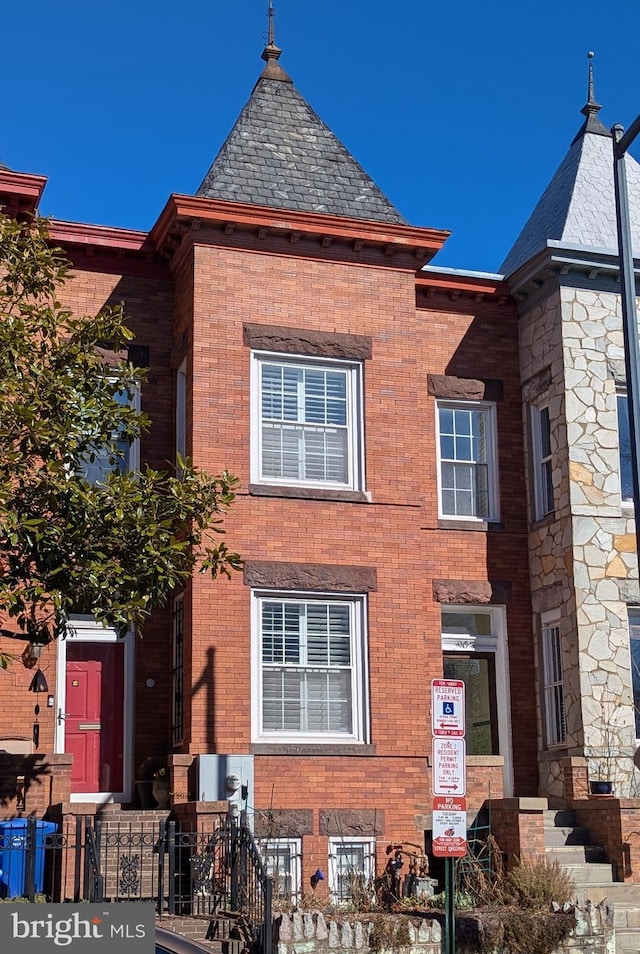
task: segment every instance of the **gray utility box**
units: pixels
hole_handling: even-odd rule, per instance
[[[203,754],[198,756],[198,799],[202,801],[226,800],[242,808],[253,806],[254,786],[254,756],[247,755]]]

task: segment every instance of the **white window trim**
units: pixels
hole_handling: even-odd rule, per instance
[[[256,742],[280,744],[314,743],[319,745],[336,744],[354,745],[366,744],[369,740],[368,656],[367,617],[367,599],[365,594],[343,594],[275,590],[271,591],[253,591],[252,596],[251,618],[252,638],[252,687],[251,700],[252,740]],[[276,732],[263,730],[262,654],[261,631],[261,607],[263,601],[291,601],[303,603],[345,603],[350,604],[353,660],[351,673],[352,717],[353,730],[352,734],[324,732]]]
[[[371,883],[375,877],[376,863],[376,839],[364,837],[329,837],[328,842],[328,856],[329,890],[333,902],[339,904],[348,904],[350,899],[340,897],[338,893],[338,859],[339,849],[351,846],[364,846],[365,850],[363,875],[366,882]]]
[[[271,486],[310,487],[339,490],[365,491],[365,475],[363,409],[363,375],[362,362],[257,351],[251,351],[251,483]],[[300,367],[316,367],[329,370],[333,369],[347,371],[347,432],[348,478],[346,482],[323,481],[262,476],[261,367],[264,363],[270,363]]]
[[[270,848],[290,848],[290,867],[287,873],[290,879],[291,887],[290,900],[296,902],[300,897],[302,889],[301,869],[302,851],[302,840],[299,838],[265,838],[255,839],[261,853],[266,852]],[[277,895],[274,889],[274,897]]]
[[[559,626],[561,616],[560,609],[556,608],[540,615],[541,634],[541,668],[544,721],[544,744],[549,749],[566,745],[566,710],[564,696],[564,673],[562,661],[562,643],[560,635]],[[562,716],[557,710],[554,692],[557,688],[561,688],[562,700]],[[553,662],[552,653],[557,654],[560,670],[558,679],[553,670]],[[561,737],[557,739],[556,718],[561,718]],[[553,640],[558,645],[551,645]]]
[[[554,512],[555,506],[555,501],[552,494],[551,507],[546,506],[546,491],[543,479],[543,466],[550,461],[553,469],[553,453],[550,449],[549,456],[543,457],[542,451],[541,414],[544,409],[549,410],[549,401],[538,405],[533,404],[529,405],[529,414],[531,435],[533,494],[533,514],[536,521]],[[550,439],[552,433],[550,416]]]
[[[462,401],[438,399],[436,403],[436,411],[435,415],[436,425],[437,478],[438,488],[438,515],[440,519],[445,520],[466,521],[470,523],[477,523],[494,522],[499,520],[499,493],[496,406],[494,402],[469,401]],[[442,466],[440,432],[440,413],[441,409],[452,409],[473,410],[485,413],[488,421],[487,434],[487,476],[488,506],[489,512],[487,516],[461,515],[445,513],[443,509],[442,494]]]
[[[512,750],[510,686],[509,679],[509,662],[505,613],[504,607],[470,604],[455,605],[442,603],[441,612],[488,614],[491,620],[491,634],[487,635],[470,636],[466,632],[441,634],[442,652],[448,654],[458,652],[471,653],[475,652],[494,653],[496,702],[498,725],[498,741],[500,753],[504,759],[503,774],[504,797],[511,797],[514,791]]]

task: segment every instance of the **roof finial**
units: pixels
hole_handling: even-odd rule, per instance
[[[273,4],[273,0],[269,0],[268,13],[268,46],[275,46],[274,12]]]
[[[592,62],[595,54],[592,50],[587,53],[588,61],[588,81],[587,102],[580,112],[587,117],[597,114],[602,107],[596,102],[594,89],[593,66]]]
[[[280,48],[276,46],[275,41],[274,11],[273,0],[268,0],[268,26],[267,43],[261,56],[265,60],[267,65],[263,71],[262,76],[267,78],[283,80],[291,82],[289,77],[277,62],[282,52]]]

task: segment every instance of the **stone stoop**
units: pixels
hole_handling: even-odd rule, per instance
[[[589,829],[577,824],[575,813],[569,810],[544,810],[544,828],[545,852],[548,859],[556,862],[565,869],[575,883],[577,894],[583,894],[583,889],[587,886],[606,886],[613,883],[613,867],[606,862],[604,848],[591,844]],[[595,900],[587,890],[586,896],[591,900]]]
[[[627,884],[613,881],[613,868],[606,861],[604,848],[592,845],[588,829],[577,825],[575,815],[572,811],[544,811],[545,851],[548,858],[555,861],[569,873],[575,884],[575,902],[584,907],[589,901],[595,906],[607,901],[613,910],[613,931],[615,946],[615,954],[640,954],[640,885]]]

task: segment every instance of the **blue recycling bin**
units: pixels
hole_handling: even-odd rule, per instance
[[[29,819],[14,819],[0,822],[0,897],[11,898],[24,896],[26,892]],[[34,886],[36,894],[43,891],[46,837],[57,831],[57,824],[40,820],[35,820],[35,839],[33,847],[35,853],[34,876]]]

